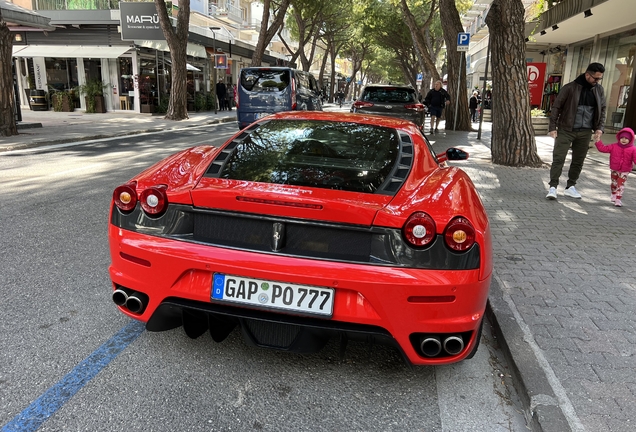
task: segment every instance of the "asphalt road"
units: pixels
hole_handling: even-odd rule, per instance
[[[336,343],[331,343],[318,354],[302,356],[249,347],[236,331],[224,343],[216,344],[206,335],[192,341],[180,329],[153,334],[119,312],[110,299],[111,287],[108,276],[107,216],[112,190],[146,167],[175,151],[200,143],[219,143],[237,131],[234,123],[178,131],[124,137],[120,139],[70,144],[0,154],[0,315],[0,427],[5,431],[294,431],[305,430],[354,431],[527,431],[504,358],[486,324],[480,349],[474,359],[450,366],[409,368],[394,349],[351,342],[343,358]]]

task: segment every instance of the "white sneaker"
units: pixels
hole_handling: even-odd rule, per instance
[[[616,194],[611,194],[610,200],[613,204],[616,200]]]
[[[565,195],[569,197],[580,199],[582,197],[575,188],[576,187],[572,186],[566,189],[565,188],[564,195]]]
[[[550,187],[547,195],[546,196],[547,199],[552,200],[556,200],[557,198],[557,191],[555,187]]]

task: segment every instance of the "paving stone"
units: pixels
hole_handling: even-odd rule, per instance
[[[624,388],[624,383],[636,383],[636,376],[634,373],[633,367],[617,368],[612,367],[607,364],[598,364],[592,366],[597,374],[603,382],[615,384],[615,390],[618,391],[622,388]]]
[[[576,417],[588,432],[631,432],[636,429],[636,266],[636,184],[628,182],[625,197],[633,196],[633,205],[617,209],[608,202],[609,184],[607,158],[591,149],[576,188],[584,195],[580,201],[562,196],[567,170],[561,178],[558,200],[550,201],[545,199],[549,174],[548,166],[538,169],[497,166],[490,163],[489,135],[482,142],[473,139],[471,134],[450,132],[433,143],[436,150],[466,142],[471,144],[471,157],[463,167],[473,180],[489,213],[492,229],[494,253],[494,270],[520,315],[569,398]],[[540,137],[536,139],[538,153],[548,165],[551,161],[552,138]]]

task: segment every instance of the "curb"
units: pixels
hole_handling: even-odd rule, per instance
[[[504,294],[497,279],[493,274],[489,298],[487,303],[486,314],[492,325],[506,359],[511,366],[512,378],[516,389],[523,404],[524,414],[528,427],[535,432],[571,432],[572,430],[560,406],[544,370],[527,342],[524,334],[512,311],[504,298]]]

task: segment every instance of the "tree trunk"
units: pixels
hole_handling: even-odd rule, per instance
[[[12,56],[13,36],[6,24],[0,17],[0,136],[10,136],[18,134],[15,116],[15,102],[12,63]]]
[[[272,1],[270,0],[263,0],[263,12],[258,40],[252,59],[252,66],[261,66],[264,53],[266,48],[278,31],[283,26],[286,13],[291,0],[281,0],[279,7],[275,14],[274,18],[270,27],[267,27],[270,21],[270,9]]]
[[[432,76],[435,81],[440,79],[439,73],[435,65],[435,62],[427,45],[424,39],[424,32],[429,27],[436,8],[436,0],[431,0],[431,5],[430,14],[422,28],[418,28],[415,18],[409,8],[407,4],[406,0],[401,0],[400,5],[406,23],[409,29],[418,54],[418,60],[421,60],[422,64],[420,65],[423,71],[425,71]]]
[[[489,28],[491,51],[491,59],[493,88],[492,95],[492,142],[491,147],[493,163],[509,166],[519,166],[540,167],[543,163],[538,155],[531,122],[529,92],[527,82],[527,73],[525,57],[524,22],[524,9],[521,0],[494,0],[485,21]]]
[[[456,50],[458,34],[464,31],[454,0],[440,0],[440,18],[447,50],[448,76],[448,84],[447,89],[451,97],[451,102],[445,110],[446,129],[468,131],[472,130],[466,87],[466,57],[464,52],[460,52]]]
[[[166,114],[164,118],[170,120],[183,120],[189,118],[187,111],[187,81],[186,56],[189,26],[190,6],[190,0],[180,0],[176,28],[172,27],[166,8],[165,0],[154,0],[157,10],[161,27],[169,47],[172,65],[172,71],[169,103]]]

